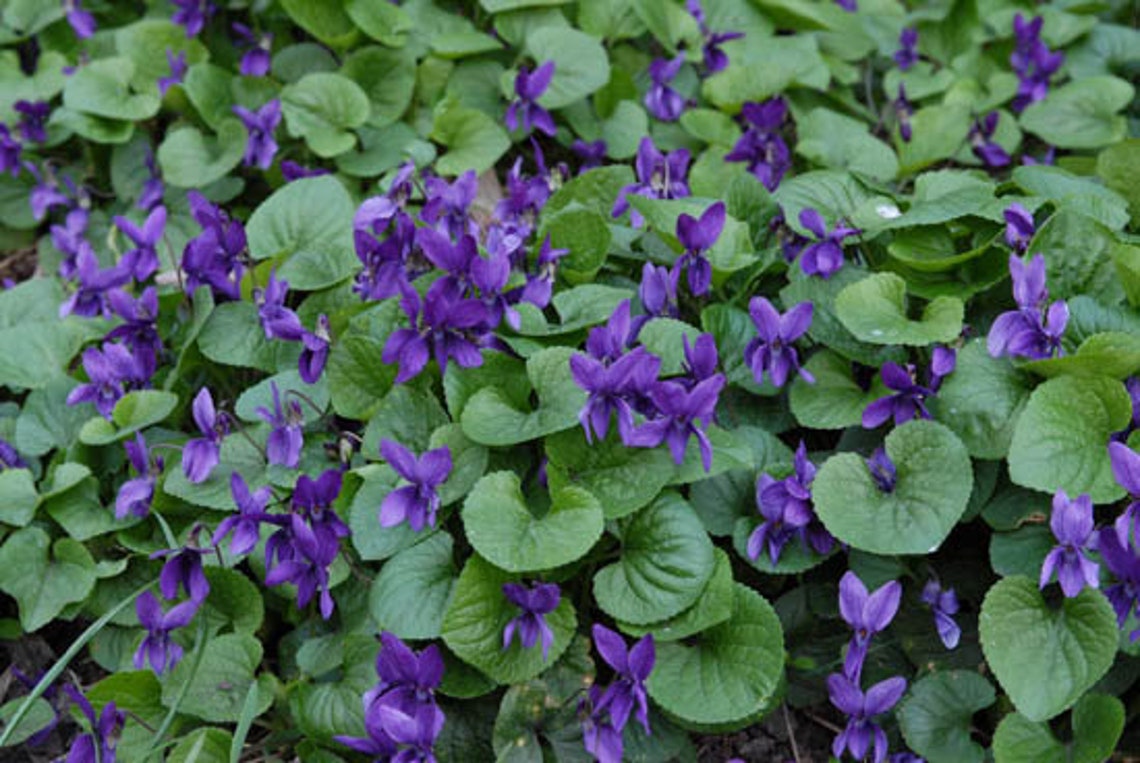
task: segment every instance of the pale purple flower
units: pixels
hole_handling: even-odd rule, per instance
[[[842,239],[862,233],[859,229],[845,227],[839,222],[829,232],[821,215],[816,209],[806,208],[800,211],[799,220],[802,226],[807,229],[816,237],[816,241],[807,245],[801,252],[800,263],[802,271],[808,275],[817,275],[826,279],[842,268],[844,261]]]
[[[307,384],[315,384],[322,374],[328,357],[330,346],[330,328],[328,316],[322,313],[318,317],[315,330],[311,332],[304,330],[301,337],[303,348],[299,358],[299,373],[302,380]]]
[[[503,651],[507,650],[517,633],[521,649],[531,649],[541,638],[543,661],[547,660],[550,647],[554,640],[554,634],[544,617],[557,609],[562,596],[558,584],[536,582],[530,587],[517,583],[506,583],[501,587],[505,598],[523,612],[508,622],[503,631]]]
[[[639,297],[642,305],[649,317],[679,317],[678,284],[680,273],[678,268],[668,268],[647,262],[643,265],[642,278],[639,288]]]
[[[81,0],[63,0],[63,5],[68,23],[79,40],[87,39],[93,36],[96,30],[97,26],[94,16],[82,7]]]
[[[133,277],[139,281],[144,281],[159,269],[160,263],[157,248],[164,238],[167,216],[166,208],[160,205],[153,209],[141,227],[122,216],[114,216],[114,223],[136,247],[123,257],[134,256]]]
[[[1044,257],[1040,254],[1035,255],[1028,264],[1012,252],[1008,261],[1013,284],[1013,294],[1019,310],[1002,313],[992,324],[987,339],[987,349],[992,358],[1004,355],[1027,357],[1033,359],[1048,358],[1061,351],[1061,337],[1067,325],[1069,313],[1066,301],[1057,300],[1042,314],[1048,295],[1045,285],[1046,275]]]
[[[126,347],[120,344],[106,343],[101,349],[92,347],[85,350],[82,355],[83,367],[89,381],[73,389],[67,397],[67,405],[74,405],[85,402],[93,403],[100,415],[109,420],[116,404],[129,389],[141,386],[144,380],[142,372],[136,359]]]
[[[259,539],[261,523],[270,519],[265,509],[272,495],[269,486],[262,487],[251,493],[247,484],[240,474],[235,470],[231,475],[231,491],[238,513],[227,517],[218,525],[210,542],[217,547],[231,532],[230,553],[235,556],[242,556],[253,550]]]
[[[1042,100],[1047,95],[1051,78],[1064,62],[1064,53],[1051,51],[1039,37],[1044,21],[1043,17],[1038,16],[1028,23],[1019,12],[1014,18],[1013,25],[1015,40],[1015,47],[1009,58],[1011,66],[1019,79],[1019,87],[1011,107],[1015,113],[1020,113],[1029,104]]]
[[[646,135],[640,142],[635,162],[637,182],[623,187],[620,191],[611,213],[614,218],[619,217],[631,207],[626,196],[633,194],[654,198],[672,199],[688,197],[690,192],[687,182],[688,166],[691,158],[688,150],[682,148],[663,155],[655,146],[651,138]],[[630,222],[635,227],[641,227],[644,223],[644,217],[635,209],[630,211]]]
[[[1000,118],[999,112],[991,111],[983,117],[976,119],[968,134],[968,137],[973,153],[989,167],[998,168],[1008,166],[1012,160],[999,144],[992,140]]]
[[[515,78],[515,92],[517,97],[508,107],[504,120],[509,130],[516,130],[521,126],[524,131],[533,128],[553,137],[557,130],[554,120],[548,111],[538,104],[537,100],[544,94],[549,86],[555,71],[555,61],[547,61],[532,71],[522,66]]]
[[[950,650],[955,649],[960,641],[961,629],[954,619],[959,610],[959,603],[953,588],[943,589],[937,580],[931,579],[925,584],[920,598],[922,602],[930,606],[933,611],[936,629],[945,647]]]
[[[272,270],[264,288],[254,288],[253,299],[258,308],[259,319],[266,339],[280,339],[288,341],[300,341],[304,330],[299,317],[293,310],[285,306],[289,288],[288,282],[276,278],[275,270]]]
[[[129,440],[124,443],[129,462],[138,476],[123,483],[117,493],[115,507],[115,518],[120,521],[131,515],[142,518],[148,515],[153,497],[157,478],[163,472],[164,462],[161,456],[151,457],[143,434],[139,431],[133,441]]]
[[[240,106],[233,106],[233,111],[242,121],[248,132],[247,146],[243,159],[243,166],[255,166],[263,170],[268,170],[279,148],[274,138],[274,133],[281,120],[281,105],[279,99],[272,99],[255,112]]]
[[[759,336],[749,341],[744,352],[744,361],[751,369],[756,383],[761,384],[767,371],[774,386],[782,387],[794,371],[808,383],[814,383],[814,376],[800,366],[797,350],[791,345],[807,331],[811,324],[814,306],[809,302],[798,303],[782,316],[765,297],[753,297],[749,304],[749,312]]]
[[[201,32],[209,18],[218,10],[211,0],[170,0],[176,10],[171,20],[184,27],[188,38],[196,37]]]
[[[233,22],[231,28],[238,38],[240,47],[247,48],[241,60],[239,71],[243,76],[258,77],[263,77],[269,73],[271,62],[271,53],[273,37],[271,33],[256,34],[247,26],[238,22]]]
[[[384,498],[378,513],[380,526],[386,528],[398,525],[406,521],[414,532],[420,532],[426,527],[434,527],[441,500],[436,489],[448,479],[453,466],[450,449],[446,446],[428,451],[418,458],[407,448],[394,440],[382,439],[380,445],[381,455],[401,478],[411,484],[394,489]]]
[[[199,608],[199,601],[189,600],[181,603],[164,613],[158,599],[149,591],[145,591],[136,601],[136,611],[141,626],[148,631],[134,655],[133,663],[136,669],[141,669],[147,661],[158,675],[176,666],[183,656],[183,648],[171,638],[171,631],[184,627],[192,621]]]
[[[830,674],[827,679],[830,702],[848,717],[846,727],[835,739],[832,746],[832,754],[840,760],[845,752],[849,752],[854,760],[862,762],[873,747],[872,763],[882,763],[886,760],[888,751],[888,739],[883,729],[871,720],[875,716],[885,713],[895,706],[906,690],[907,682],[903,677],[891,677],[873,686],[864,694],[858,686],[859,681],[843,674]]]
[[[158,79],[157,84],[161,96],[165,96],[169,89],[175,85],[182,84],[188,70],[187,55],[185,51],[180,51],[175,54],[171,49],[166,48],[166,56],[170,70],[170,75]]]
[[[156,287],[150,286],[138,298],[134,298],[121,289],[111,289],[105,295],[113,313],[124,321],[105,336],[106,341],[122,340],[131,351],[140,367],[143,377],[150,378],[157,369],[158,357],[164,347],[157,328],[158,310],[158,300]]]
[[[203,387],[196,396],[192,405],[193,417],[202,437],[189,440],[182,449],[182,471],[190,483],[199,483],[205,481],[220,461],[220,449],[222,441],[228,430],[228,418],[225,413],[219,414],[215,411],[213,399],[208,388]]]
[[[669,85],[677,75],[684,62],[684,54],[682,53],[671,59],[655,59],[650,65],[648,71],[652,83],[646,94],[643,101],[647,111],[657,119],[670,122],[678,120],[688,104],[683,95]]]
[[[1003,215],[1006,222],[1005,241],[1016,253],[1023,254],[1028,250],[1029,244],[1036,232],[1034,219],[1032,214],[1020,204],[1014,202],[1004,210]]]
[[[1056,576],[1065,596],[1069,598],[1077,596],[1085,587],[1099,588],[1099,565],[1088,556],[1089,552],[1095,549],[1093,506],[1089,494],[1083,494],[1071,500],[1063,490],[1058,490],[1053,497],[1050,527],[1058,543],[1047,555],[1042,566],[1038,587],[1043,588]]]
[[[677,262],[677,267],[686,269],[688,282],[691,293],[695,296],[702,296],[708,292],[712,278],[712,266],[706,255],[709,249],[715,244],[723,229],[726,218],[726,206],[721,200],[708,207],[699,219],[683,213],[679,215],[676,226],[676,235],[685,250]]]
[[[84,242],[80,245],[76,258],[75,271],[79,287],[60,305],[59,314],[61,318],[72,315],[87,317],[109,317],[111,313],[110,292],[129,283],[136,269],[137,250],[129,250],[113,267],[101,269],[96,255],[92,247]]]
[[[257,415],[272,427],[267,440],[266,451],[268,463],[293,468],[298,466],[303,445],[303,416],[301,407],[297,400],[289,400],[286,405],[282,406],[279,389],[274,381],[270,385],[273,402],[273,411],[261,405],[256,410]]]
[[[424,179],[425,193],[425,202],[420,211],[420,218],[453,239],[465,233],[477,234],[477,224],[469,218],[468,211],[478,192],[478,180],[476,174],[472,169],[457,177],[451,185],[440,177],[428,177]]]
[[[856,574],[848,570],[841,579],[839,586],[839,607],[842,618],[854,631],[845,656],[843,675],[852,681],[858,683],[871,639],[874,635],[885,630],[897,613],[901,599],[902,587],[897,581],[891,581],[870,593]]]
[[[619,634],[599,624],[595,624],[592,629],[593,640],[599,654],[615,674],[615,678],[594,707],[596,713],[608,711],[613,727],[619,731],[624,728],[631,713],[636,708],[636,717],[647,735],[651,733],[648,718],[648,701],[645,684],[655,665],[655,644],[652,632],[641,638],[630,649]]]
[[[780,132],[787,115],[787,102],[778,96],[759,103],[753,102],[742,104],[741,116],[749,127],[725,157],[725,161],[747,163],[748,170],[770,191],[775,190],[791,165],[790,152]]]

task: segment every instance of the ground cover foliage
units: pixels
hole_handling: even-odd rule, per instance
[[[1098,761],[1140,749],[1134,723],[1140,665],[1140,380],[1140,150],[1134,82],[1140,69],[1140,36],[1128,2],[820,0],[440,0],[92,1],[9,0],[0,11],[0,248],[39,271],[0,292],[0,633],[9,662],[0,685],[0,754],[79,761],[695,761],[700,740],[750,727],[783,706],[828,728],[834,758],[881,761]]]

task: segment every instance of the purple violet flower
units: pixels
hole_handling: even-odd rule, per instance
[[[873,763],[885,763],[888,751],[888,739],[883,729],[870,720],[875,716],[885,713],[895,706],[906,690],[907,682],[903,677],[894,676],[874,685],[864,694],[858,686],[858,680],[842,674],[830,674],[827,679],[830,702],[848,717],[844,730],[836,737],[832,746],[832,753],[839,760],[847,750],[855,761],[863,761],[874,744]]]
[[[206,22],[217,10],[216,6],[209,0],[170,0],[177,10],[172,17],[172,21],[184,27],[188,38],[192,38],[200,34]]]
[[[399,362],[400,368],[394,383],[402,383],[416,376],[423,370],[430,356],[434,356],[441,373],[445,373],[448,360],[452,360],[461,367],[468,368],[483,365],[480,349],[486,335],[489,316],[485,305],[479,300],[464,298],[461,291],[447,279],[440,279],[434,283],[422,300],[413,289],[405,290],[401,304],[412,325],[408,328],[398,329],[389,336],[381,356],[384,363]]]
[[[604,709],[599,710],[598,706],[604,697],[603,688],[595,684],[590,687],[586,696],[580,701],[578,710],[581,721],[584,749],[600,763],[622,763],[624,750],[622,732],[615,727],[611,714]]]
[[[835,4],[844,10],[850,13],[853,13],[857,11],[857,4],[856,0],[834,0]]]
[[[1005,241],[1016,253],[1023,254],[1028,250],[1029,244],[1036,232],[1034,219],[1032,214],[1020,204],[1014,202],[1002,212],[1006,222]]]
[[[68,23],[79,40],[88,39],[93,36],[97,28],[94,16],[88,11],[82,8],[81,0],[63,0],[63,5]]]
[[[167,218],[167,210],[161,205],[154,208],[141,227],[124,217],[116,215],[113,219],[115,224],[136,247],[123,257],[134,256],[133,277],[139,281],[144,281],[159,269],[160,263],[156,248],[163,240]]]
[[[1096,547],[1105,565],[1116,581],[1104,589],[1104,594],[1112,605],[1117,618],[1118,628],[1123,628],[1131,614],[1140,619],[1140,559],[1135,548],[1127,542],[1122,542],[1115,528],[1103,528],[1097,534]],[[1130,633],[1130,642],[1140,641],[1140,627]]]
[[[726,382],[724,374],[717,374],[688,389],[682,383],[670,381],[657,382],[650,387],[649,396],[658,414],[634,429],[628,444],[638,447],[655,447],[664,442],[668,444],[674,461],[678,466],[682,464],[690,436],[695,436],[700,450],[702,463],[706,472],[711,471],[712,457],[712,446],[705,431],[712,419],[720,393]]]
[[[509,130],[516,130],[521,126],[524,132],[533,128],[553,138],[557,131],[553,118],[547,110],[538,104],[537,100],[544,94],[549,86],[555,71],[555,61],[547,61],[532,71],[522,66],[515,78],[515,92],[517,97],[508,107],[504,120]]]
[[[726,208],[724,202],[718,201],[712,205],[697,219],[685,213],[679,215],[676,226],[676,236],[686,250],[677,261],[677,267],[686,269],[688,282],[691,293],[695,296],[702,296],[708,292],[712,277],[712,266],[705,254],[715,244],[723,229],[726,217]]]
[[[211,540],[213,545],[219,546],[226,536],[232,532],[230,551],[233,556],[243,556],[253,550],[259,540],[261,523],[270,519],[265,509],[272,494],[268,486],[264,486],[251,493],[247,484],[240,474],[235,470],[231,475],[231,491],[238,513],[227,517],[218,525]]]
[[[300,404],[295,400],[289,400],[284,409],[281,403],[280,392],[275,382],[270,381],[270,385],[273,402],[273,411],[261,405],[256,408],[257,415],[272,427],[266,446],[267,461],[271,465],[280,465],[290,468],[295,468],[299,465],[301,452],[303,445],[303,416]]]
[[[1127,491],[1131,500],[1129,504],[1115,523],[1115,528],[1121,547],[1132,548],[1134,539],[1140,542],[1140,492],[1140,456],[1123,442],[1113,441],[1108,444],[1108,451],[1112,472],[1117,483]]]
[[[960,607],[956,594],[952,588],[942,589],[937,580],[931,579],[926,583],[921,594],[921,601],[931,607],[934,617],[936,629],[941,640],[947,649],[952,650],[956,648],[960,640],[961,628],[953,618],[958,612]]]
[[[48,136],[46,130],[47,121],[51,114],[51,105],[46,101],[40,101],[30,102],[26,100],[17,100],[12,108],[22,116],[17,126],[25,142],[40,143],[46,142]]]
[[[67,397],[67,405],[73,405],[86,402],[93,403],[100,415],[109,420],[116,404],[128,389],[141,386],[143,380],[141,370],[135,358],[125,346],[106,342],[101,349],[90,347],[82,353],[83,368],[90,381],[73,389]]]
[[[843,676],[858,684],[871,637],[885,630],[897,613],[901,599],[902,587],[897,581],[890,581],[869,594],[866,587],[854,572],[848,570],[841,579],[839,586],[839,607],[842,618],[854,631],[846,653]]]
[[[64,690],[80,709],[87,720],[88,732],[79,735],[72,743],[65,763],[116,763],[117,758],[116,749],[118,739],[126,720],[126,714],[119,710],[113,701],[107,702],[97,718],[91,704],[78,688],[71,685],[65,685]]]
[[[137,300],[121,289],[111,289],[105,295],[113,313],[125,322],[106,334],[105,341],[121,340],[131,350],[142,371],[142,375],[148,378],[152,376],[157,368],[158,357],[164,347],[157,329],[158,307],[157,289],[152,286],[144,290]]]
[[[378,513],[378,518],[381,528],[393,527],[407,521],[411,529],[418,533],[426,527],[435,527],[437,515],[441,502],[437,489],[450,475],[453,466],[450,449],[446,446],[428,451],[418,458],[408,449],[399,443],[389,439],[382,439],[380,445],[381,455],[399,476],[410,484],[393,490],[384,498]]]
[[[680,53],[672,59],[655,59],[649,66],[648,72],[652,83],[643,100],[646,110],[654,117],[663,121],[672,122],[678,119],[688,104],[684,96],[669,85],[679,72],[684,62],[684,54]]]
[[[572,375],[577,385],[589,394],[586,404],[579,413],[579,421],[583,428],[587,441],[592,443],[594,437],[604,441],[608,433],[611,414],[616,412],[618,431],[622,442],[628,446],[634,443],[634,405],[644,396],[657,377],[661,360],[641,346],[611,362],[604,362],[586,355],[573,355],[569,362]]]
[[[167,600],[173,600],[177,598],[180,587],[184,589],[191,600],[199,604],[209,595],[210,587],[203,568],[202,557],[213,552],[213,548],[200,548],[196,546],[188,545],[182,547],[157,551],[151,554],[150,559],[166,558],[159,580],[161,594]],[[195,537],[199,525],[191,532]]]
[[[115,519],[122,521],[130,515],[138,517],[146,517],[149,513],[157,479],[164,469],[164,461],[161,456],[151,457],[143,434],[139,431],[133,441],[127,440],[124,444],[130,464],[138,476],[121,484],[117,494],[115,508]]]
[[[579,168],[579,174],[602,165],[605,160],[607,152],[607,146],[605,140],[599,140],[588,142],[581,139],[575,139],[571,146],[571,150],[581,161]]]
[[[316,177],[330,174],[330,170],[320,167],[310,168],[291,160],[283,160],[280,164],[281,174],[286,183],[305,178]]]
[[[918,39],[918,29],[911,27],[901,30],[899,41],[900,45],[900,49],[893,54],[894,61],[901,71],[906,71],[919,61],[919,56],[916,49]]]
[[[505,583],[501,588],[506,599],[523,611],[505,626],[503,633],[503,651],[507,650],[517,632],[521,649],[531,649],[541,637],[543,661],[547,660],[550,647],[554,640],[554,634],[545,620],[545,616],[557,608],[562,597],[558,584],[535,582],[531,588],[519,583]]]
[[[7,125],[0,123],[0,173],[6,172],[12,177],[17,177],[20,173],[22,166],[20,159],[23,146],[13,138]],[[39,214],[36,219],[42,218],[43,214]]]
[[[1064,62],[1064,53],[1051,51],[1040,38],[1044,18],[1039,16],[1027,23],[1019,12],[1014,18],[1013,25],[1015,40],[1015,48],[1010,57],[1010,64],[1019,79],[1018,91],[1011,106],[1015,113],[1020,113],[1029,104],[1042,100],[1047,95],[1051,78]]]
[[[655,665],[655,643],[652,633],[645,635],[630,648],[619,634],[599,624],[594,624],[592,630],[593,640],[599,654],[615,673],[615,678],[594,707],[596,714],[608,710],[613,727],[620,732],[625,726],[632,711],[636,708],[636,717],[647,735],[651,733],[648,718],[648,702],[645,684]]]
[[[886,453],[884,448],[880,445],[865,462],[873,480],[880,491],[886,493],[891,493],[895,489],[897,478],[897,469],[893,462]]]
[[[299,359],[299,375],[306,384],[315,384],[323,373],[329,353],[330,345],[330,328],[328,316],[322,313],[318,317],[315,331],[311,332],[304,330],[301,339],[303,346]]]
[[[78,288],[60,305],[59,314],[61,318],[72,314],[84,317],[109,317],[111,312],[110,292],[127,284],[131,279],[136,267],[137,250],[130,250],[112,267],[101,270],[95,251],[88,245],[81,245],[76,257],[75,272],[78,278]]]
[[[199,601],[189,600],[181,603],[164,613],[158,599],[149,591],[145,591],[136,601],[136,611],[140,624],[147,632],[134,656],[133,663],[136,669],[141,669],[145,663],[149,662],[154,671],[159,675],[172,668],[180,661],[183,655],[183,648],[171,638],[171,631],[184,627],[192,621],[199,608]]]
[[[811,324],[814,306],[809,302],[798,303],[782,316],[765,297],[753,297],[749,304],[749,312],[758,334],[745,348],[744,361],[751,369],[757,385],[763,383],[764,373],[768,373],[774,386],[782,388],[793,371],[798,374],[808,383],[815,383],[814,375],[800,367],[797,350],[791,345],[807,331]]]
[[[91,245],[85,238],[89,221],[89,214],[87,210],[77,207],[68,212],[63,225],[53,224],[50,229],[52,243],[64,256],[59,266],[59,275],[65,279],[71,279],[77,274],[77,263],[80,251],[84,249],[91,249]],[[92,249],[89,257],[97,259]]]
[[[1048,358],[1061,351],[1061,337],[1067,325],[1069,313],[1066,301],[1056,300],[1043,315],[1042,311],[1049,295],[1045,286],[1046,274],[1044,257],[1040,254],[1035,255],[1028,264],[1012,252],[1008,261],[1013,285],[1013,294],[1019,310],[1004,312],[995,319],[987,337],[987,348],[990,355],[995,358],[1004,355],[1027,357],[1033,359]]]
[[[264,288],[254,288],[253,299],[258,308],[258,314],[266,339],[280,339],[288,341],[300,341],[304,330],[301,320],[293,310],[284,305],[290,287],[287,281],[277,279],[273,269]]]
[[[801,225],[815,235],[816,241],[807,245],[801,253],[800,260],[801,269],[807,275],[817,275],[826,279],[842,268],[844,261],[842,239],[862,233],[859,229],[845,227],[840,222],[829,232],[821,215],[816,209],[806,208],[800,211],[799,220]]]
[[[1001,168],[1009,165],[1012,160],[1000,145],[992,140],[1000,118],[999,112],[991,111],[982,118],[976,119],[968,134],[968,139],[971,145],[973,153],[990,168]]]
[[[202,233],[187,243],[183,253],[181,266],[186,275],[184,287],[190,295],[201,285],[209,285],[216,295],[235,300],[241,297],[240,285],[243,269],[241,258],[246,249],[246,235],[241,223],[231,219],[224,211],[212,204],[196,191],[188,191],[187,196],[192,214],[202,229]]]
[[[144,162],[149,174],[141,189],[136,203],[136,207],[145,211],[149,212],[162,202],[165,190],[157,164],[155,154],[148,147]]]
[[[36,182],[29,196],[29,203],[31,207],[34,219],[38,221],[44,218],[52,208],[59,206],[66,207],[72,207],[71,198],[60,188],[60,184],[52,172],[49,165],[45,163],[45,172],[41,173],[39,169],[29,161],[25,161],[22,166],[32,175]]]
[[[708,25],[704,11],[699,0],[686,0],[686,8],[698,24],[699,29],[704,40],[702,47],[702,56],[706,74],[710,75],[721,71],[727,68],[729,62],[727,54],[719,47],[727,42],[744,37],[743,32],[712,32]]]
[[[639,288],[639,296],[642,306],[649,317],[679,317],[678,284],[681,271],[675,267],[670,269],[647,262],[643,265],[642,278]]]
[[[787,114],[787,102],[779,96],[758,103],[744,103],[741,109],[741,115],[749,127],[724,158],[730,162],[746,162],[749,171],[770,191],[775,190],[791,165],[790,152],[780,132]]]
[[[28,464],[19,454],[15,447],[5,440],[0,439],[0,472],[9,469],[23,469],[30,468]]]
[[[274,133],[281,120],[281,105],[279,99],[272,99],[255,112],[240,106],[233,106],[233,111],[242,121],[248,131],[248,140],[242,166],[255,166],[263,170],[269,170],[279,146],[274,139]]]
[[[913,136],[913,131],[911,120],[914,115],[914,108],[907,98],[904,84],[900,82],[896,99],[892,102],[899,130],[900,137],[904,143],[909,143]]]
[[[1053,498],[1050,528],[1058,543],[1049,553],[1044,560],[1039,581],[1039,588],[1044,588],[1052,579],[1055,573],[1065,598],[1076,597],[1086,587],[1099,588],[1099,565],[1088,556],[1089,551],[1094,550],[1096,538],[1094,531],[1093,504],[1089,495],[1083,494],[1071,500],[1063,490],[1058,490]]]
[[[934,390],[916,383],[914,366],[909,364],[905,367],[892,362],[886,362],[881,371],[881,376],[885,386],[896,393],[878,399],[869,404],[863,413],[862,424],[864,428],[873,429],[893,418],[895,425],[900,425],[917,416],[928,420],[931,415],[925,404],[927,398],[934,396]]]
[[[420,213],[420,219],[453,239],[457,238],[465,233],[477,234],[477,225],[468,217],[468,211],[478,192],[478,180],[474,170],[469,170],[456,178],[450,185],[440,177],[428,177],[424,180],[425,190],[425,201]]]
[[[766,546],[772,567],[777,565],[784,546],[797,535],[806,549],[809,544],[819,554],[830,552],[835,540],[822,526],[814,512],[810,487],[817,469],[808,459],[805,444],[801,441],[796,449],[793,474],[781,480],[777,480],[767,474],[761,474],[756,484],[755,497],[757,507],[764,520],[754,530],[747,541],[747,555],[755,561]]]
[[[196,396],[192,405],[192,412],[194,420],[203,437],[192,439],[184,445],[182,455],[182,471],[190,483],[199,483],[205,481],[220,461],[220,449],[223,438],[228,432],[228,418],[225,413],[216,413],[212,397],[208,388],[203,387]]]
[[[687,149],[678,149],[667,154],[663,154],[655,147],[651,138],[647,136],[640,141],[635,163],[638,182],[623,187],[620,191],[611,213],[614,218],[619,217],[631,208],[627,196],[633,194],[659,199],[672,199],[688,197],[690,192],[687,182],[687,176],[690,154]],[[630,213],[630,219],[632,226],[640,228],[644,223],[644,217],[634,208]]]
[[[175,54],[171,49],[166,48],[166,56],[170,70],[170,75],[157,79],[157,85],[161,96],[165,97],[168,91],[172,86],[182,84],[188,70],[187,55],[186,51],[180,51]]]
[[[271,33],[256,34],[247,26],[238,22],[233,22],[231,28],[238,38],[240,47],[247,48],[241,60],[239,70],[243,76],[256,77],[264,77],[269,73],[271,62],[271,54],[273,37]]]

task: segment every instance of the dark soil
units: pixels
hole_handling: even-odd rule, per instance
[[[827,763],[834,732],[824,727],[826,722],[809,717],[801,711],[789,708],[785,704],[758,724],[731,734],[697,738],[699,763],[726,763],[734,758],[749,763]]]

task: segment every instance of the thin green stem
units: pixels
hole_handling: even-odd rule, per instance
[[[186,695],[200,665],[203,656],[206,630],[206,617],[200,614],[198,618],[198,631],[196,635],[191,666],[185,680],[174,702],[153,737],[149,748],[141,759],[148,760],[160,749],[162,739],[170,728]]]

